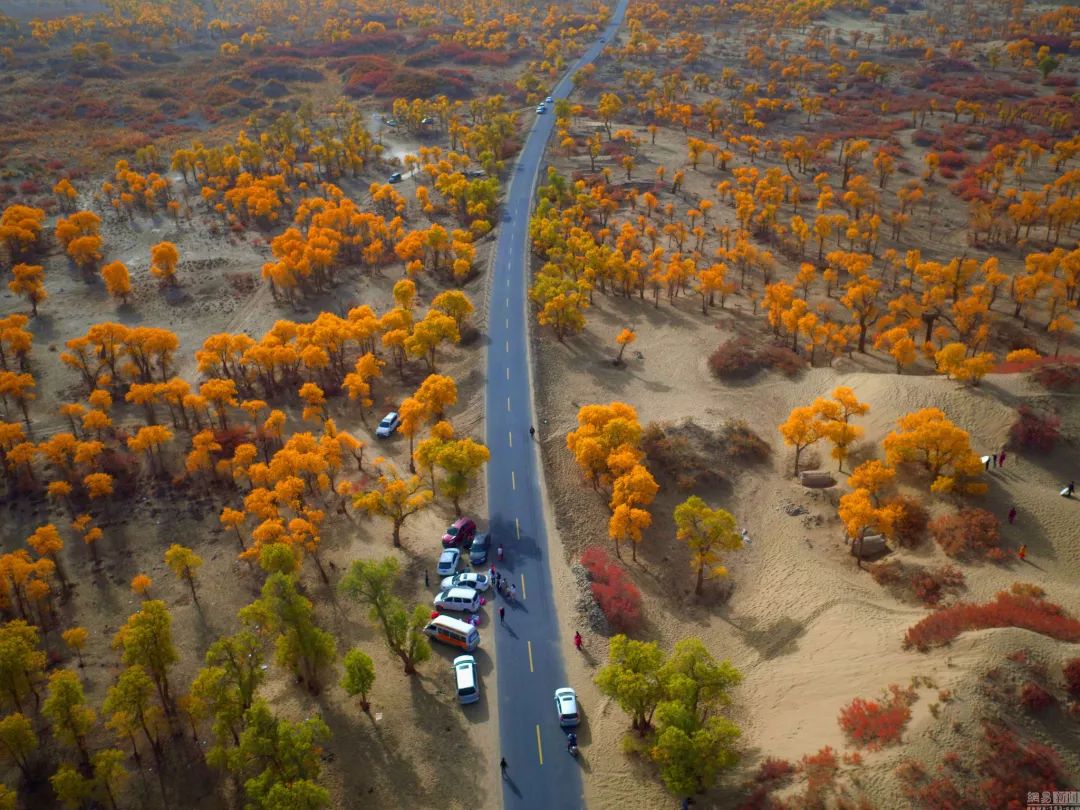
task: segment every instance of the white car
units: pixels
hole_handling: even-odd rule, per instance
[[[553,103],[552,97],[548,96],[545,100],[544,104],[549,104]]]
[[[481,609],[481,599],[475,590],[467,587],[454,587],[439,592],[433,601],[434,608],[438,611],[450,611],[476,613]]]
[[[461,555],[461,551],[456,548],[448,548],[441,553],[437,566],[436,573],[441,576],[451,576],[456,573],[459,565]]]
[[[482,592],[487,590],[490,584],[488,575],[474,572],[464,572],[441,580],[441,589],[448,589],[456,587],[466,587]]]
[[[470,655],[462,655],[454,659],[453,666],[455,673],[455,683],[460,704],[468,704],[478,702],[480,698],[479,692],[480,688],[477,668],[475,658]]]
[[[388,438],[397,430],[400,424],[400,418],[398,412],[390,412],[381,420],[375,431],[376,436],[380,438]]]
[[[576,693],[572,688],[565,687],[555,690],[555,704],[560,726],[565,727],[576,727],[580,721]]]
[[[545,105],[541,104],[536,108],[536,112],[538,115],[542,115],[546,113],[546,109]]]

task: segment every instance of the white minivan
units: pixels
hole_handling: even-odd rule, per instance
[[[475,613],[480,610],[480,597],[477,591],[471,588],[463,587],[452,587],[439,592],[433,601],[434,607],[438,610],[446,610]]]
[[[454,659],[453,666],[455,673],[456,685],[459,702],[464,705],[480,701],[478,673],[475,658],[470,655],[462,655]]]
[[[471,652],[480,644],[480,635],[475,627],[468,623],[449,616],[439,615],[431,620],[425,628],[424,633],[434,640]]]

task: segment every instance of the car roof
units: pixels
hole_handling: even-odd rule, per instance
[[[395,411],[391,411],[384,416],[383,421],[390,419],[396,418],[399,414]]]
[[[486,533],[478,533],[476,537],[473,542],[474,547],[489,542],[490,538],[490,534],[485,532]]]
[[[561,700],[572,699],[576,699],[576,694],[572,688],[566,687],[555,690],[555,696]]]
[[[457,548],[448,548],[443,551],[440,556],[440,559],[447,558],[453,556],[459,556],[460,552]]]
[[[461,586],[456,586],[447,589],[443,592],[446,597],[458,597],[470,599],[470,600],[476,596],[476,590],[472,588]]]
[[[455,658],[453,661],[454,666],[467,665],[476,665],[475,657],[471,655],[462,655]]]
[[[470,518],[465,517],[461,517],[455,521],[452,525],[452,527],[464,527],[471,524],[475,526],[474,521]]]

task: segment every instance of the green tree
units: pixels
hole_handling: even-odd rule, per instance
[[[741,732],[735,724],[723,717],[711,717],[702,724],[698,724],[686,707],[677,702],[662,704],[657,712],[659,731],[656,743],[649,753],[659,767],[661,778],[668,789],[676,795],[689,795],[707,790],[715,781],[720,771],[734,766],[738,760],[738,752],[733,747]]]
[[[340,582],[341,590],[359,602],[368,606],[370,618],[381,625],[389,649],[402,660],[405,674],[414,674],[416,665],[430,658],[431,650],[423,630],[429,619],[429,609],[419,605],[415,607],[411,616],[401,601],[392,592],[400,573],[399,565],[394,558],[386,558],[378,562],[361,560],[354,561],[349,572]]]
[[[49,780],[59,802],[66,808],[78,808],[83,806],[93,793],[94,784],[91,780],[85,777],[72,765],[65,763],[60,766]]]
[[[0,810],[16,810],[18,799],[18,793],[0,782]]]
[[[30,779],[31,758],[38,747],[38,738],[29,719],[20,713],[14,713],[4,717],[0,722],[0,752],[16,764],[26,779]]]
[[[96,721],[96,715],[93,709],[87,705],[82,684],[75,672],[64,669],[53,672],[49,679],[48,692],[41,711],[50,722],[53,734],[58,740],[77,749],[85,767],[90,768],[90,758],[85,737],[93,727]]]
[[[116,794],[121,790],[129,777],[129,773],[124,766],[125,755],[122,751],[115,749],[105,749],[94,754],[92,762],[93,772],[93,791],[100,796],[104,796],[105,800],[113,810],[117,808]]]
[[[660,677],[665,658],[655,642],[634,641],[619,633],[610,640],[609,663],[596,675],[595,682],[602,693],[610,698],[631,717],[632,728],[644,737],[651,726],[653,713],[664,695],[663,683]]]
[[[280,783],[274,783],[263,803],[264,810],[319,810],[330,805],[330,797],[328,791],[324,788],[311,780],[301,779],[288,784]]]
[[[168,670],[179,659],[172,640],[171,629],[172,618],[164,602],[160,600],[149,600],[142,603],[141,610],[131,616],[113,639],[113,648],[122,650],[121,660],[126,666],[141,665],[153,681],[166,714],[172,714],[174,709],[169,687]]]
[[[15,619],[0,626],[0,692],[19,713],[23,711],[22,701],[29,694],[34,695],[35,705],[40,705],[40,696],[35,685],[42,679],[46,661],[46,654],[39,649],[39,633],[37,628],[21,619]]]
[[[118,734],[129,739],[137,757],[138,753],[133,738],[136,731],[141,730],[150,744],[156,759],[160,760],[161,751],[160,732],[163,718],[161,709],[151,701],[156,691],[153,681],[141,665],[136,664],[130,666],[121,673],[116,682],[108,691],[102,707],[103,712],[108,715],[107,726]]]
[[[316,625],[312,603],[297,591],[294,578],[280,572],[269,576],[262,589],[260,598],[240,611],[240,619],[249,626],[262,628],[269,633],[276,633],[275,647],[277,664],[290,668],[311,691],[317,693],[320,688],[320,671],[335,660],[336,652],[334,637]]]
[[[246,711],[253,703],[255,692],[265,679],[263,647],[261,640],[253,633],[245,630],[233,635],[221,638],[214,642],[208,650],[205,659],[207,665],[221,667],[226,674],[229,686],[236,690],[237,702],[242,712]]]
[[[441,485],[443,493],[452,500],[456,514],[461,515],[460,499],[468,492],[471,478],[479,471],[480,467],[490,459],[490,452],[486,446],[469,438],[446,441],[440,448],[434,460],[435,464],[445,472]]]
[[[329,729],[321,719],[312,718],[296,723],[276,718],[264,701],[258,699],[244,715],[245,728],[241,736],[234,763],[239,772],[248,776],[244,784],[245,794],[254,808],[281,807],[284,800],[292,795],[290,787],[306,781],[314,784],[321,772],[321,743],[330,737]],[[311,790],[301,788],[295,792],[297,796],[310,802],[313,795]],[[310,803],[305,806],[319,807],[324,805]]]
[[[172,544],[166,551],[164,557],[165,562],[176,576],[187,583],[191,591],[194,602],[199,604],[194,582],[196,573],[203,563],[202,559],[191,549],[178,544]]]
[[[375,672],[374,663],[371,657],[358,648],[354,648],[346,654],[343,662],[345,671],[341,683],[342,688],[351,696],[359,695],[361,708],[365,712],[369,712],[370,706],[367,697],[375,681]]]
[[[726,576],[727,570],[721,563],[720,552],[736,550],[741,547],[741,537],[736,530],[734,517],[724,509],[712,510],[699,496],[692,496],[674,509],[674,517],[677,528],[677,538],[687,544],[691,552],[690,564],[697,574],[695,593],[701,595],[706,569],[714,576]]]

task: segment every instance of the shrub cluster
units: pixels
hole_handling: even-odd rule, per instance
[[[875,581],[881,585],[894,587],[906,596],[910,596],[929,606],[938,606],[945,596],[963,589],[965,584],[965,577],[961,570],[952,565],[946,565],[936,569],[928,569],[915,564],[906,564],[898,560],[893,559],[871,564],[868,569]]]
[[[593,595],[612,628],[620,632],[627,632],[633,630],[641,623],[641,595],[639,589],[629,580],[624,571],[604,550],[594,546],[586,550],[581,558],[581,562],[588,572],[591,580],[591,588]]]
[[[1050,452],[1056,445],[1060,437],[1060,430],[1061,420],[1057,415],[1041,413],[1025,405],[1021,405],[1018,410],[1016,422],[1011,426],[1009,434],[1011,442],[1014,446],[1026,450],[1034,450],[1044,453]]]
[[[964,508],[957,514],[939,517],[929,524],[930,531],[936,541],[947,555],[954,558],[961,558],[971,555],[981,555],[996,558],[1003,555],[993,552],[1000,552],[999,519],[987,510],[979,508]]]
[[[926,510],[916,499],[909,496],[900,495],[887,500],[886,506],[894,508],[896,516],[893,525],[894,538],[898,544],[906,548],[916,548],[921,545],[925,538],[929,522],[929,516]]]
[[[1039,367],[1031,375],[1034,380],[1046,390],[1056,392],[1065,392],[1080,387],[1080,365],[1069,363],[1051,363]]]
[[[641,446],[646,455],[649,468],[659,470],[674,479],[676,485],[680,490],[688,491],[707,485],[721,482],[724,477],[715,469],[715,461],[711,459],[686,434],[675,432],[678,428],[651,421],[643,431]]]
[[[913,689],[902,689],[894,683],[880,700],[868,700],[856,698],[840,712],[838,721],[842,729],[855,746],[876,750],[886,745],[898,742],[911,716],[910,707],[916,696]]]
[[[729,420],[722,428],[720,438],[721,445],[724,456],[730,460],[743,463],[761,463],[767,461],[771,454],[771,448],[764,440],[753,431],[744,420]]]
[[[749,338],[741,337],[727,340],[716,349],[710,357],[708,363],[712,372],[723,380],[746,379],[764,369],[772,369],[792,378],[806,367],[806,361],[788,348],[771,344],[756,346]]]
[[[958,603],[935,611],[907,630],[903,643],[905,648],[915,648],[922,651],[948,644],[963,632],[988,628],[1015,627],[1029,630],[1063,641],[1080,644],[1080,622],[1068,614],[1058,605],[1045,601],[1038,589],[1034,593],[1015,583],[1010,590],[999,592],[994,600],[985,604]]]
[[[1046,690],[1038,684],[1029,681],[1022,686],[1020,697],[1020,703],[1028,710],[1034,712],[1039,712],[1051,706],[1055,701],[1054,697]]]

